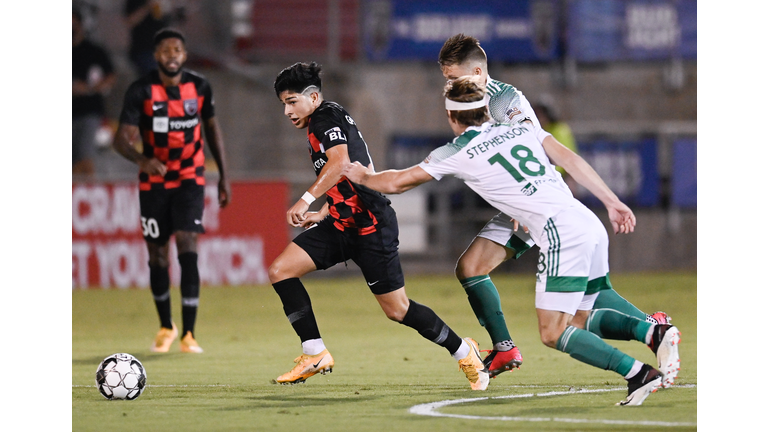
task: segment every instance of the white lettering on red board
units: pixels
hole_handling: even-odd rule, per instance
[[[72,241],[72,288],[87,288],[91,286],[126,288],[133,287],[149,287],[148,253],[143,240],[129,241],[120,239],[106,242]],[[202,284],[213,285],[263,284],[268,282],[267,268],[264,259],[264,243],[261,237],[220,237],[213,236],[200,239],[198,246],[198,267]],[[172,283],[178,284],[180,273],[175,244],[171,241],[169,249],[170,269]],[[88,260],[92,256],[96,256],[97,280],[89,280],[90,269]]]
[[[107,288],[149,287],[148,251],[141,236],[139,195],[137,185],[126,184],[109,187],[105,185],[78,185],[73,188],[72,211],[73,238],[72,245],[72,288],[84,288],[95,286]],[[264,261],[264,242],[261,236],[232,236],[215,234],[220,228],[217,186],[206,186],[203,225],[207,232],[198,240],[198,266],[202,283],[213,285],[262,284],[268,281],[266,265]],[[178,285],[180,274],[175,243],[171,241],[169,245],[171,281]]]
[[[116,185],[111,188],[104,185],[78,185],[73,188],[72,203],[72,221],[73,231],[78,235],[126,233],[140,233],[140,209],[138,189],[136,185]],[[219,229],[218,188],[212,185],[205,187],[205,202],[203,224],[207,232],[214,232]]]

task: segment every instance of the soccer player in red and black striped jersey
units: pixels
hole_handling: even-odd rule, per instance
[[[163,29],[156,33],[154,39],[155,53],[158,69],[132,83],[126,93],[113,146],[122,155],[139,166],[139,191],[142,229],[149,251],[150,283],[161,326],[151,349],[155,352],[167,352],[179,333],[171,318],[169,263],[169,239],[174,234],[181,271],[182,328],[181,351],[196,353],[203,352],[193,336],[199,300],[200,280],[198,269],[197,240],[199,233],[205,233],[202,224],[204,204],[204,141],[203,130],[219,172],[218,197],[220,207],[225,207],[230,200],[231,190],[226,175],[226,164],[222,135],[215,113],[211,86],[203,76],[183,68],[187,55],[183,34],[173,29]],[[141,153],[132,145],[140,138],[142,145]]]
[[[309,153],[317,178],[304,195],[287,211],[287,221],[291,226],[308,228],[294,239],[269,267],[269,278],[282,302],[285,314],[302,342],[303,355],[296,359],[296,367],[274,380],[282,385],[302,382],[315,374],[332,371],[334,361],[321,338],[308,293],[299,278],[312,271],[328,268],[350,259],[360,267],[368,286],[388,318],[417,330],[425,338],[445,348],[456,359],[475,390],[483,390],[488,386],[489,375],[480,358],[476,342],[470,338],[462,339],[429,308],[409,299],[405,292],[403,274],[398,255],[398,227],[395,213],[386,197],[366,187],[351,182],[341,175],[341,170],[351,161],[357,161],[366,166],[373,166],[367,146],[354,120],[338,103],[324,100],[321,91],[320,66],[313,62],[294,64],[280,72],[274,85],[277,96],[284,105],[284,112],[297,129],[307,129]],[[308,212],[311,202],[325,194],[327,200],[320,211]]]

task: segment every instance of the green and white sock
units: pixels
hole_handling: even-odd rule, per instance
[[[481,326],[485,327],[494,345],[506,341],[511,341],[511,339],[501,307],[500,299],[498,291],[488,275],[482,275],[464,279],[460,281],[467,294],[469,302]]]
[[[653,328],[654,324],[610,309],[594,309],[590,314],[586,323],[586,330],[604,339],[617,340],[636,340],[646,343],[649,334]]]
[[[613,371],[623,376],[627,376],[631,373],[637,360],[609,345],[598,336],[588,331],[569,326],[562,334],[558,340],[555,348],[560,351],[568,354],[573,358],[584,363],[603,369]]]
[[[611,309],[645,321],[648,315],[639,309],[622,297],[613,289],[605,289],[600,291],[594,304],[593,309]]]

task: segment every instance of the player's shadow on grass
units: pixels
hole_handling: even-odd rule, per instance
[[[245,400],[254,401],[258,408],[295,408],[311,406],[319,406],[340,405],[358,402],[366,402],[380,399],[387,396],[381,395],[366,395],[350,393],[349,395],[340,397],[336,392],[332,398],[324,397],[321,395],[271,395],[246,397]],[[252,409],[253,406],[238,407],[226,408],[221,410],[233,410]]]

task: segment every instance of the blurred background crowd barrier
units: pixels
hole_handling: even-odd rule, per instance
[[[544,105],[572,130],[579,152],[638,215],[637,232],[628,236],[611,236],[611,271],[658,271],[696,268],[697,138],[696,0],[506,0],[450,1],[406,0],[93,0],[75,1],[90,39],[108,50],[117,78],[105,101],[104,123],[98,132],[93,175],[73,175],[73,287],[147,286],[146,253],[139,227],[136,166],[122,160],[110,147],[126,88],[142,73],[128,13],[146,5],[150,22],[179,28],[187,35],[188,67],[205,75],[213,87],[217,116],[222,126],[234,190],[233,206],[219,212],[207,205],[204,243],[201,276],[207,284],[267,283],[265,269],[295,233],[284,221],[284,212],[315,179],[306,148],[306,134],[287,121],[272,86],[276,73],[297,61],[316,61],[324,67],[324,98],[341,103],[352,115],[367,141],[377,170],[408,167],[419,162],[434,148],[452,139],[441,100],[444,81],[436,61],[439,50],[446,38],[460,32],[477,37],[488,54],[490,76],[518,87],[532,103]],[[401,248],[406,272],[450,272],[456,259],[494,211],[460,182],[447,179],[392,198],[401,226]],[[529,252],[517,262],[504,263],[497,272],[535,272],[536,256]],[[602,206],[582,188],[574,188],[575,195],[606,221]],[[215,165],[208,156],[209,185],[216,185]],[[346,271],[342,265],[328,274]]]

